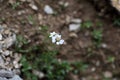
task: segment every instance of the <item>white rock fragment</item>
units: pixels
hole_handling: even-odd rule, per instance
[[[22,11],[18,11],[18,15],[21,15],[25,13],[27,11],[23,10],[20,10]]]
[[[0,40],[2,40],[2,34],[0,34]]]
[[[83,21],[80,19],[72,19],[71,22],[79,24]]]
[[[48,5],[45,5],[44,10],[45,13],[50,14],[54,14],[54,12],[52,8]]]
[[[79,36],[77,34],[72,32],[72,33],[69,34],[70,37],[74,37],[77,38]]]
[[[91,71],[93,72],[97,69],[94,67],[90,69],[92,70]]]
[[[38,9],[38,7],[34,4],[29,4],[29,5],[32,9],[37,11]]]
[[[103,43],[104,44],[101,44],[102,49],[103,48],[107,48],[108,47],[107,44]]]
[[[60,5],[64,7],[68,7],[69,6],[69,2],[66,2],[60,1],[59,4]]]
[[[69,31],[78,31],[80,29],[81,25],[82,24],[70,24],[69,27]]]
[[[64,5],[64,7],[68,7],[69,6],[69,2],[65,2]]]
[[[109,71],[108,71],[104,72],[105,79],[106,78],[111,78],[112,77],[112,73]]]

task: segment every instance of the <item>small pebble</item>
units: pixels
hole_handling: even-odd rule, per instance
[[[108,47],[107,44],[103,43],[104,44],[101,44],[102,49],[103,48],[107,48]]]
[[[32,9],[37,11],[38,9],[38,7],[37,6],[33,4],[29,4],[29,5]]]
[[[72,19],[71,22],[79,24],[83,21],[80,19]]]
[[[48,5],[45,5],[44,10],[45,13],[49,14],[53,14],[54,12],[52,8]]]
[[[111,78],[112,77],[112,73],[110,71],[106,71],[105,73],[104,71],[104,76],[107,78]]]
[[[93,72],[97,69],[94,67],[90,69],[92,70],[91,71]]]
[[[70,37],[74,37],[77,38],[79,36],[75,33],[70,33],[69,35]]]
[[[69,27],[69,31],[78,31],[80,29],[81,25],[79,24],[70,24]]]

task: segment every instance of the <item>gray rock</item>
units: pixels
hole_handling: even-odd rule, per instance
[[[34,4],[29,4],[29,5],[32,9],[37,11],[38,9],[38,7]]]
[[[82,24],[70,24],[69,27],[69,31],[78,31],[80,29],[81,25]]]
[[[1,55],[0,58],[0,65],[3,65],[4,63],[4,61]]]
[[[0,80],[8,80],[8,79],[0,77]]]
[[[0,77],[12,78],[14,75],[15,74],[11,71],[4,70],[0,70]]]
[[[16,35],[14,33],[13,36],[9,37],[6,39],[4,41],[3,47],[5,48],[9,48],[10,47],[15,43],[16,39]]]
[[[45,5],[44,10],[45,13],[49,14],[53,14],[54,12],[52,8],[48,5]]]
[[[11,79],[8,80],[24,80],[21,78],[17,75],[16,75]]]

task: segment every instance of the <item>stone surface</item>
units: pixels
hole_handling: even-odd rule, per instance
[[[69,27],[69,31],[78,31],[80,29],[81,25],[79,24],[70,24]]]
[[[10,51],[9,48],[15,43],[16,39],[16,35],[14,31],[15,30],[13,30],[8,27],[6,26],[8,25],[0,25],[0,80],[22,80],[18,75],[20,74],[20,70],[21,64],[19,62],[21,58],[21,55],[17,53],[13,53],[13,51]]]
[[[48,5],[47,4],[44,8],[44,12],[48,14],[53,14],[54,12],[52,8]]]
[[[0,70],[0,77],[4,77],[11,78],[15,75],[12,71],[4,70]]]
[[[29,4],[29,5],[32,9],[37,11],[38,9],[38,7],[34,4]]]
[[[0,34],[0,40],[2,40],[2,34]]]
[[[8,79],[0,77],[0,80],[8,80]]]
[[[12,78],[8,80],[24,80],[22,79],[17,75],[16,75]]]
[[[118,10],[120,13],[120,0],[111,0],[111,2],[112,6]]]
[[[2,56],[0,56],[0,65],[1,67],[4,63],[4,58],[3,60]]]

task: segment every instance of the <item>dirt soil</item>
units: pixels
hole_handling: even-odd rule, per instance
[[[21,34],[25,37],[31,41],[31,43],[39,45],[44,41],[44,36],[40,33],[40,29],[44,26],[48,26],[48,33],[52,31],[54,31],[60,33],[65,40],[66,44],[59,47],[59,53],[58,58],[65,60],[71,61],[72,62],[79,61],[83,61],[86,63],[90,64],[88,70],[84,73],[77,75],[70,74],[71,79],[76,80],[103,80],[103,76],[107,76],[111,78],[108,80],[120,80],[120,28],[114,25],[113,24],[112,17],[110,18],[109,16],[109,19],[105,17],[100,15],[100,12],[98,12],[93,4],[86,0],[60,0],[65,2],[69,2],[69,6],[62,10],[58,3],[60,1],[56,0],[33,0],[33,1],[38,8],[38,11],[34,10],[29,7],[29,2],[20,2],[20,5],[14,9],[13,9],[11,3],[5,0],[2,2],[0,2],[0,24],[2,25],[6,25],[12,28],[16,31],[17,34]],[[77,32],[73,32],[69,31],[69,29],[70,19],[74,19],[72,18],[78,18],[82,20],[83,22],[86,21],[92,21],[94,25],[89,29],[81,29],[81,30]],[[99,28],[103,30],[102,42],[102,46],[98,48],[95,47],[93,43],[94,42],[92,36],[91,32],[96,29],[99,29],[98,25],[97,27],[97,22],[101,22],[103,26]],[[44,12],[44,6],[48,4],[58,13],[55,15],[49,15]],[[116,59],[112,62],[109,62],[108,59],[109,56],[112,56]],[[72,37],[71,38],[70,34],[73,33],[77,35]]]

